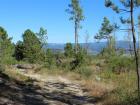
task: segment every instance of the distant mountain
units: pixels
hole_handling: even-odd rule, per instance
[[[107,43],[108,42],[95,42],[93,43],[88,43],[88,51],[91,53],[95,53],[93,54],[99,53],[102,49],[106,47]],[[48,43],[46,47],[44,48],[49,48],[56,51],[62,51],[63,53],[65,45],[66,44],[60,43],[62,44],[56,43]],[[116,48],[120,48],[129,49],[129,42],[127,41],[117,41],[116,44]],[[80,43],[81,46],[84,47],[87,45],[84,43]],[[132,42],[130,43],[133,48],[133,43]],[[74,43],[73,44],[74,46]],[[138,44],[137,45],[138,47]]]

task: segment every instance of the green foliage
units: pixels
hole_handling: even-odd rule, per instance
[[[112,38],[111,33],[115,31],[117,28],[118,30],[118,26],[115,24],[112,25],[108,19],[107,17],[104,17],[102,25],[100,31],[99,29],[99,34],[97,34],[94,38],[98,40],[104,39],[108,39]]]
[[[83,11],[81,7],[80,8],[80,4],[79,0],[71,0],[71,4],[68,5],[69,7],[70,8],[65,11],[67,12],[72,15],[71,16],[69,19],[70,20],[74,21],[75,36],[75,52],[76,54],[78,50],[77,46],[78,48],[78,29],[82,28],[82,25],[81,27],[80,22],[84,20]]]
[[[65,53],[64,53],[66,57],[73,57],[74,53],[74,51],[73,47],[71,43],[66,43],[66,45],[64,49],[65,51]]]
[[[12,44],[11,39],[13,38],[8,38],[8,35],[4,28],[0,27],[0,63],[6,64],[10,64],[14,63],[14,58],[12,57],[14,53],[14,44]]]
[[[41,43],[41,47],[45,46],[46,44],[47,46],[47,41],[48,37],[47,34],[47,30],[42,27],[41,27],[38,34],[37,32],[36,34],[38,38]]]
[[[128,57],[122,56],[112,56],[114,57],[110,57],[108,60],[108,65],[111,70],[117,73],[126,72],[130,71],[130,70],[134,69],[134,65],[133,67],[134,63],[133,59]]]
[[[99,53],[99,57],[100,55],[104,58],[108,58],[112,56],[115,56],[116,53],[114,49],[110,49],[108,46],[107,48],[103,48],[101,52]]]
[[[56,52],[55,54],[55,58],[57,67],[61,66],[64,59],[68,59],[66,58],[65,58],[64,54],[61,52]]]
[[[54,55],[51,49],[47,49],[45,59],[45,66],[50,69],[52,69],[56,64]]]
[[[110,7],[117,13],[121,12],[119,11],[121,10],[117,7],[119,6],[117,6],[110,0],[105,0],[105,5],[106,7]]]
[[[123,5],[124,9],[119,8],[116,4],[115,6],[115,3],[111,2],[114,0],[105,0],[105,6],[108,7],[112,8],[112,11],[113,9],[116,13],[125,12],[130,12],[126,10],[129,9],[131,5],[131,2],[130,0],[119,0],[122,5]],[[136,7],[140,6],[140,0],[133,0],[132,2],[133,2],[135,7]]]
[[[98,34],[95,36],[93,37],[98,40],[107,39],[107,48],[103,49],[101,53],[102,53],[103,56],[104,52],[106,57],[106,53],[107,54],[111,55],[109,54],[114,54],[115,50],[115,43],[116,45],[115,40],[116,42],[115,37],[112,36],[112,34],[115,30],[116,32],[116,29],[120,28],[115,24],[111,24],[109,20],[107,19],[109,18],[104,17],[104,18],[100,31],[99,29],[99,34]]]
[[[70,18],[70,20],[74,20],[75,21],[79,24],[80,21],[84,19],[83,13],[82,9],[79,4],[80,4],[79,1],[80,0],[71,0],[71,4],[69,4],[69,9],[66,10],[68,13],[72,15]]]
[[[128,92],[127,90],[127,92],[122,89],[118,88],[119,89],[116,89],[115,93],[116,93],[119,99],[119,101],[117,105],[140,105],[140,100],[137,94],[138,94],[137,91],[133,92]]]
[[[85,63],[85,60],[86,54],[84,50],[83,51],[79,51],[75,56],[75,58],[78,64],[78,66],[80,66]]]
[[[55,58],[57,67],[60,67],[60,69],[69,70],[76,70],[76,69],[81,67],[84,66],[91,64],[92,58],[89,54],[88,56],[86,49],[82,48],[79,44],[78,47],[79,51],[76,53],[74,53],[74,49],[72,48],[72,44],[68,43],[67,44],[65,48],[65,53],[63,54],[64,53],[59,53],[55,54]]]
[[[79,51],[76,55],[75,53],[74,59],[71,63],[71,68],[72,70],[77,68],[78,67],[85,65],[87,60],[86,61],[87,54],[86,50],[81,47],[80,46]]]
[[[23,60],[24,56],[23,51],[24,53],[24,47],[25,49],[24,45],[22,41],[18,41],[16,45],[15,46],[15,51],[14,55],[16,59],[16,60],[20,61]]]
[[[86,78],[88,78],[92,75],[93,71],[91,69],[81,66],[83,67],[80,67],[76,68],[76,72],[80,74],[82,76]]]
[[[24,59],[31,63],[40,62],[38,61],[42,60],[42,55],[40,54],[42,54],[41,50],[42,52],[41,47],[41,43],[35,34],[35,33],[28,29],[28,30],[25,31],[23,35],[23,42],[24,48],[23,55],[25,58]]]
[[[123,7],[121,7],[117,6],[114,2],[111,2],[114,0],[105,0],[105,6],[108,7],[109,7],[117,13],[126,12],[126,13],[130,13],[131,4],[131,0],[119,0]],[[122,17],[120,19],[122,24],[127,24],[131,22],[131,21],[128,16],[128,19],[126,16],[125,19]],[[134,5],[134,7],[139,7],[140,5],[140,0],[134,0],[132,1]]]
[[[42,29],[42,27],[39,35],[41,36],[38,38],[35,33],[30,30],[29,29],[24,32],[23,37],[23,43],[22,41],[18,41],[16,45],[15,46],[15,51],[14,55],[16,59],[17,60],[19,61],[24,60],[29,62],[30,63],[38,63],[36,62],[40,63],[43,62],[43,61],[45,57],[44,49],[43,51],[42,48],[42,42],[40,41],[44,40],[40,38],[43,38],[44,33],[45,33]]]

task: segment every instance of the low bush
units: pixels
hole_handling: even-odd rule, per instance
[[[136,92],[134,92],[130,94],[124,94],[120,97],[121,103],[120,101],[119,105],[140,105],[140,99],[138,97]]]
[[[122,56],[112,56],[114,57],[110,57],[108,60],[108,66],[112,71],[117,73],[126,72],[131,70],[134,69],[134,63],[133,59],[128,57]]]
[[[100,56],[103,58],[107,58],[111,56],[114,56],[116,53],[114,49],[111,49],[107,47],[108,48],[103,48],[99,54],[97,55]]]
[[[56,64],[55,57],[51,49],[47,49],[45,57],[44,67],[46,67],[50,69],[54,68],[54,67]]]
[[[74,71],[80,74],[80,75],[86,78],[88,78],[92,75],[93,71],[91,69],[84,67],[80,67],[78,68]]]
[[[12,58],[14,57],[7,58],[9,57],[6,57],[2,59],[1,64],[9,65],[13,65],[17,63],[16,59]]]
[[[124,89],[116,89],[113,94],[108,97],[113,98],[108,100],[109,101],[105,100],[105,103],[102,105],[140,105],[140,100],[138,96],[138,94],[135,90],[135,92],[124,91]]]
[[[71,66],[71,70],[73,70],[84,65],[88,63],[89,60],[86,59],[88,59],[87,54],[85,50],[86,49],[82,49],[82,47],[77,54],[75,54],[74,59],[70,64]]]

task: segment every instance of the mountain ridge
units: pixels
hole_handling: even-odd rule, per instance
[[[84,46],[88,45],[88,48],[89,52],[93,53],[97,53],[101,51],[101,50],[107,46],[107,42],[88,42],[90,43],[85,44],[87,43],[79,43],[82,47],[86,47]],[[129,48],[131,44],[131,48],[133,48],[133,42],[131,41],[132,42],[126,41],[117,41],[116,44],[116,48],[130,49]],[[64,46],[65,48],[66,43],[48,43],[46,47],[47,48],[52,49],[56,49],[62,51],[64,51]],[[137,42],[137,46],[138,48],[138,44]],[[75,44],[73,43],[72,43],[73,45]]]

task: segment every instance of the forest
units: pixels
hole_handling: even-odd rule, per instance
[[[0,105],[140,105],[140,10],[140,0],[119,0],[119,5],[113,0],[103,0],[105,9],[108,10],[109,9],[119,17],[119,21],[115,22],[111,20],[106,16],[102,17],[101,25],[99,24],[100,28],[97,33],[92,34],[92,39],[96,41],[96,44],[93,46],[100,46],[101,48],[97,53],[91,52],[90,40],[90,36],[88,32],[85,33],[85,40],[82,44],[80,41],[80,32],[83,28],[81,23],[86,20],[86,16],[84,14],[84,8],[81,4],[81,0],[69,0],[69,4],[65,4],[67,8],[63,8],[67,16],[68,15],[67,21],[72,24],[74,42],[69,42],[62,44],[64,45],[60,51],[59,46],[56,47],[57,44],[54,44],[55,48],[47,47],[51,44],[48,41],[49,37],[48,33],[50,33],[48,29],[40,26],[37,32],[35,32],[29,28],[23,31],[21,40],[18,40],[16,43],[12,41],[12,37],[8,33],[8,32],[4,26],[0,26]],[[120,32],[125,33],[125,37],[122,42],[128,46],[120,47],[117,46],[119,42],[117,36]],[[102,42],[105,44],[101,47]],[[139,11],[137,15],[135,11]],[[121,43],[119,46],[123,46]]]

